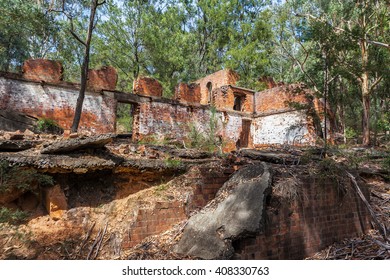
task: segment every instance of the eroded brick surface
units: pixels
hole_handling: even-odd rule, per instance
[[[189,84],[184,83],[180,83],[176,86],[175,90],[175,94],[174,98],[180,101],[181,102],[196,103],[200,103],[201,100],[200,85],[195,83]]]
[[[136,94],[144,95],[149,96],[154,96],[161,97],[163,93],[163,88],[159,81],[153,78],[147,77],[140,77],[136,79],[135,78],[133,85],[133,92]]]
[[[10,108],[14,111],[38,118],[46,118],[55,120],[64,129],[70,129],[74,115],[74,110],[78,95],[78,90],[75,88],[66,88],[16,80],[8,79],[0,76],[0,109],[4,110]],[[116,109],[116,99],[108,94],[103,95],[99,94],[86,93],[84,101],[79,131],[88,131],[94,133],[106,133],[115,131]]]
[[[173,225],[186,219],[185,208],[183,202],[179,201],[174,201],[172,202],[157,202],[152,209],[139,209],[134,222],[132,224],[125,239],[122,244],[122,246],[124,249],[133,247],[139,243],[145,238],[149,236],[161,233],[171,228]]]
[[[277,84],[272,77],[268,76],[264,76],[260,78],[259,81],[260,82],[264,83],[266,85],[267,89],[271,89],[278,86]]]
[[[225,85],[235,85],[239,78],[239,75],[235,72],[229,69],[225,69],[227,70],[221,70],[196,81],[195,83],[199,83],[200,87],[201,97],[201,104],[209,104],[211,100],[210,101],[211,97],[209,93],[210,93],[215,89]]]
[[[266,114],[277,113],[282,111],[291,110],[296,110],[301,109],[309,104],[308,96],[314,95],[306,88],[302,85],[298,84],[293,85],[276,87],[271,89],[255,93],[255,111],[259,114]]]
[[[31,59],[26,61],[25,61],[22,67],[23,74],[23,78],[30,80],[41,82],[42,81],[49,83],[60,83],[62,79],[63,68],[60,62],[51,60],[43,59]]]
[[[115,90],[118,76],[115,68],[111,66],[105,66],[96,70],[91,68],[88,72],[88,80],[87,85],[88,89],[96,91],[99,91],[103,89],[108,90]]]
[[[247,113],[253,113],[254,108],[253,107],[254,92],[246,89],[232,86],[223,86],[213,91],[212,96],[212,103],[217,109],[235,111]]]
[[[302,259],[311,255],[323,249],[337,241],[357,236],[366,232],[371,228],[370,223],[369,214],[366,208],[350,186],[347,189],[347,193],[342,193],[333,182],[322,182],[311,180],[306,180],[303,184],[300,200],[293,203],[281,203],[274,199],[271,202],[266,211],[266,216],[267,222],[265,228],[265,232],[236,243],[236,259]],[[369,196],[367,188],[364,188],[365,195]]]

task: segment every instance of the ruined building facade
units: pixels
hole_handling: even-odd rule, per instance
[[[141,140],[152,136],[157,139],[175,139],[181,141],[186,139],[191,128],[196,128],[200,133],[208,131],[211,117],[216,120],[216,136],[220,138],[225,151],[246,147],[253,148],[269,145],[291,144],[296,145],[313,145],[322,134],[322,107],[310,90],[301,84],[277,86],[260,92],[236,86],[239,76],[233,70],[222,70],[189,84],[181,83],[177,85],[173,99],[162,98],[163,88],[157,80],[147,77],[140,77],[134,82],[133,93],[117,92],[115,88],[117,77],[115,69],[110,66],[97,70],[90,70],[87,90],[79,130],[94,133],[111,133],[116,131],[116,112],[119,103],[127,103],[132,105],[132,136],[133,140]],[[46,118],[56,120],[62,128],[69,129],[72,122],[78,91],[78,85],[62,81],[62,67],[58,62],[45,60],[28,60],[23,67],[23,75],[0,73],[0,129],[9,130],[13,128],[6,115],[10,111],[36,118]]]

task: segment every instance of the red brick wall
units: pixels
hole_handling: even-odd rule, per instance
[[[105,66],[99,69],[90,69],[88,72],[88,77],[87,88],[91,90],[98,91],[105,89],[106,90],[115,90],[118,76],[115,68],[110,66]]]
[[[128,232],[128,238],[127,236],[121,245],[125,248],[129,248],[135,246],[148,236],[159,234],[169,229],[175,224],[188,218],[188,214],[193,210],[197,210],[203,207],[214,198],[217,192],[228,179],[234,170],[230,167],[214,166],[206,165],[208,166],[194,166],[186,175],[187,184],[192,188],[192,193],[186,202],[182,201],[162,202],[158,202],[150,209],[139,209],[134,222],[131,226]]]
[[[57,86],[45,85],[35,82],[29,82],[4,78],[0,78],[0,109],[11,109],[18,112],[40,118],[48,118],[57,121],[63,129],[70,129],[74,115],[74,109],[78,95],[78,88],[65,88]],[[115,96],[87,93],[84,102],[79,131],[88,131],[94,133],[107,133],[115,131],[116,113],[116,103]]]
[[[62,78],[63,68],[60,62],[51,60],[41,59],[32,59],[25,61],[22,67],[23,78],[30,80],[41,82],[42,81],[50,83],[54,83],[56,84],[61,82]]]
[[[161,233],[171,228],[175,224],[187,218],[184,206],[182,202],[178,201],[171,202],[158,202],[155,204],[153,209],[139,209],[135,221],[124,240],[121,246],[125,249],[130,248],[138,244],[145,238],[149,236]]]
[[[182,102],[196,103],[200,103],[201,100],[200,85],[195,83],[189,84],[183,83],[179,83],[175,88],[175,94],[174,98]]]
[[[200,84],[201,98],[201,104],[208,104],[209,102],[209,95],[207,85],[210,81],[212,85],[212,89],[215,89],[225,85],[235,85],[239,78],[238,74],[230,69],[225,69],[227,70],[221,70],[196,81],[195,83],[199,83]]]
[[[240,96],[242,104],[240,112],[253,113],[253,92],[244,89],[231,87],[226,86],[213,91],[213,99],[212,103],[217,109],[224,110],[233,110],[234,104],[235,96]]]
[[[148,77],[140,77],[136,79],[135,79],[133,83],[133,90],[134,94],[137,94],[149,96],[154,96],[161,97],[163,93],[163,89],[161,84],[156,79]]]
[[[273,78],[269,76],[264,76],[260,78],[259,81],[260,82],[264,83],[268,89],[271,89],[277,86],[277,85]]]
[[[293,103],[298,103],[303,105],[308,104],[306,94],[312,94],[307,89],[303,88],[299,85],[291,85],[289,86],[283,86],[277,87],[259,92],[255,93],[255,109],[257,113],[262,114],[266,114],[273,113],[290,109],[296,109],[296,107],[289,105]]]
[[[350,238],[361,234],[370,229],[369,215],[364,205],[354,192],[351,186],[348,187],[346,195],[340,194],[333,182],[322,182],[311,180],[304,181],[303,191],[300,198],[304,201],[290,203],[273,198],[266,211],[266,221],[265,232],[241,241],[235,242],[236,254],[236,259],[301,259],[310,256],[332,244],[345,238]],[[369,196],[367,188],[364,188],[365,195]]]
[[[198,166],[193,168],[188,174],[187,177],[192,179],[193,181],[192,187],[193,191],[193,195],[190,199],[188,207],[189,211],[197,210],[202,208],[209,202],[214,199],[218,191],[222,186],[229,178],[234,171],[233,167],[224,167],[220,166],[210,167],[211,166],[204,167]]]

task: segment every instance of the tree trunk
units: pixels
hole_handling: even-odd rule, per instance
[[[84,43],[84,54],[83,61],[81,69],[81,78],[79,95],[78,96],[75,111],[73,122],[71,128],[71,132],[73,133],[77,132],[79,125],[81,117],[83,104],[84,100],[88,77],[90,47],[94,25],[96,10],[98,6],[98,0],[92,0],[91,7],[88,30],[86,40]]]
[[[362,64],[363,72],[361,76],[361,89],[362,95],[363,113],[362,122],[363,142],[362,140],[363,145],[368,146],[371,144],[370,137],[370,99],[369,78],[367,66],[368,64],[368,48],[367,41],[363,40],[360,43],[362,59]]]

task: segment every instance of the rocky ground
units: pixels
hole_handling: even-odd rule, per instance
[[[238,153],[222,156],[197,150],[183,149],[171,146],[132,144],[126,139],[120,139],[112,135],[93,137],[71,136],[65,139],[61,136],[37,134],[26,131],[13,133],[0,132],[0,159],[19,166],[32,166],[44,172],[52,174],[83,174],[92,171],[104,177],[105,170],[115,170],[116,174],[130,170],[138,172],[136,184],[147,186],[135,193],[107,194],[108,199],[96,201],[91,205],[82,200],[92,196],[88,188],[83,192],[72,194],[73,204],[78,206],[65,211],[61,219],[53,219],[42,204],[30,206],[35,203],[27,200],[23,205],[27,211],[34,209],[25,222],[12,224],[4,222],[0,223],[0,259],[177,259],[181,258],[173,249],[180,239],[189,220],[183,219],[161,234],[147,237],[134,248],[122,249],[119,241],[123,239],[132,220],[132,211],[147,210],[154,209],[156,201],[163,202],[185,201],[189,192],[187,171],[193,166],[209,164],[211,170],[222,164],[244,165],[252,160],[261,161],[279,165],[297,165],[305,161],[316,161],[323,157],[323,149],[300,149],[289,147],[270,148],[260,151],[243,150]],[[390,228],[390,171],[383,167],[383,159],[389,156],[386,149],[366,149],[357,147],[353,149],[343,150],[327,150],[327,156],[336,162],[357,168],[361,177],[370,185],[371,197],[371,205],[380,222],[388,229]],[[337,243],[314,255],[309,259],[390,259],[389,243],[376,228],[367,235]],[[93,182],[101,178],[90,178],[90,184],[95,187]],[[165,176],[163,181],[155,179]]]

